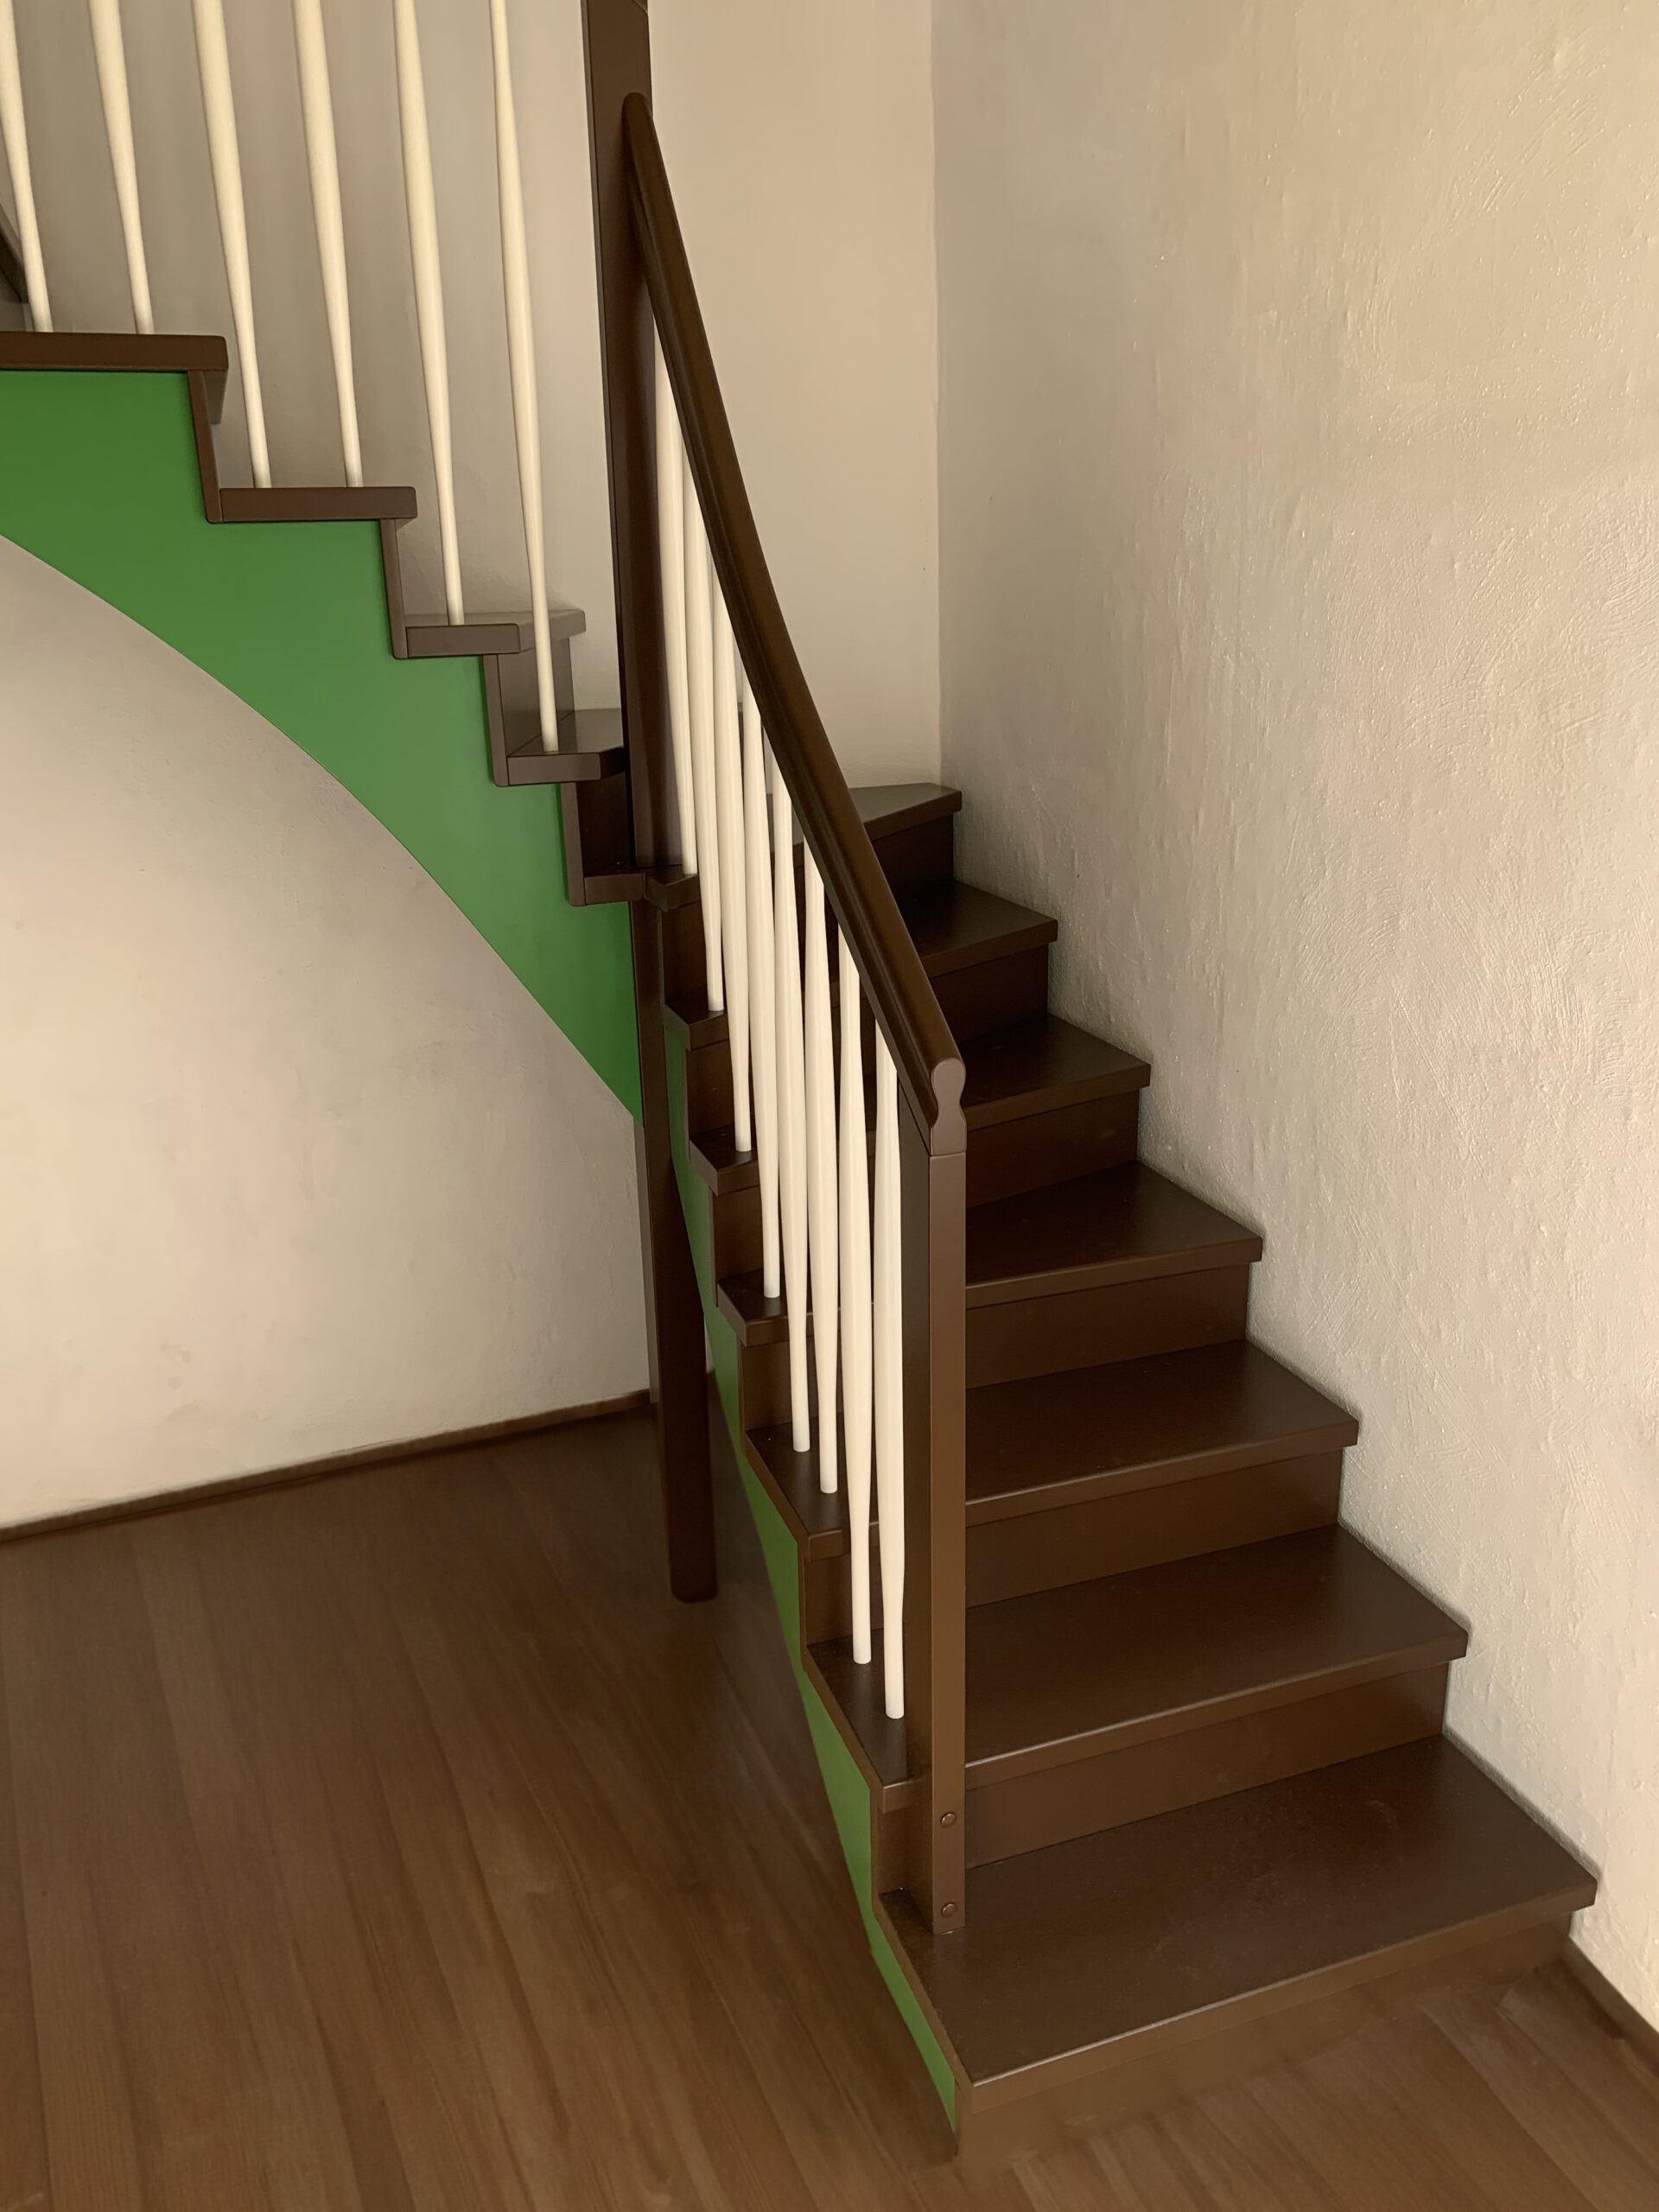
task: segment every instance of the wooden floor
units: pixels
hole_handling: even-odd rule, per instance
[[[1659,2202],[1659,2082],[1560,1969],[1533,1977],[1503,1999],[1463,1996],[1367,2032],[1325,2056],[971,2186],[956,2171],[934,2094],[870,1962],[746,1516],[728,1493],[722,1598],[688,1610],[663,1593],[649,1424],[636,1415],[119,1524],[0,1545],[0,2212],[538,2212],[694,2206],[775,2212],[988,2206],[1010,2212],[1330,2212],[1330,2208],[1651,2212]]]

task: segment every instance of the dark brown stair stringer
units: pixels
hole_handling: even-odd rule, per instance
[[[219,481],[213,425],[219,419],[228,369],[228,350],[222,336],[0,331],[0,368],[168,372],[187,377],[205,515],[213,523],[377,521],[380,525],[391,651],[397,658],[480,658],[483,663],[492,778],[499,785],[583,782],[620,775],[626,766],[619,718],[611,711],[574,709],[569,675],[569,639],[586,629],[582,610],[562,607],[550,609],[559,719],[559,747],[550,754],[542,749],[533,708],[533,660],[529,661],[530,705],[524,702],[525,663],[534,652],[530,616],[487,616],[461,626],[406,618],[397,531],[416,514],[416,493],[408,486],[230,486]]]

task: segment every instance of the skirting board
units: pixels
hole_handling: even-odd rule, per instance
[[[364,1447],[287,1467],[236,1475],[175,1491],[124,1499],[0,1527],[0,1543],[21,1541],[87,1527],[182,1510],[231,1496],[305,1484],[387,1462],[444,1452],[590,1420],[637,1411],[651,1404],[650,1391],[643,1389],[613,1398],[417,1438]]]
[[[1576,1942],[1569,1941],[1565,1949],[1565,1961],[1570,1972],[1605,2013],[1617,2031],[1655,2069],[1659,2070],[1659,2028],[1647,2019],[1586,1957]]]

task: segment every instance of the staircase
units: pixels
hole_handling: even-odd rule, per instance
[[[1560,1947],[1568,1915],[1592,1900],[1592,1878],[1440,1732],[1450,1667],[1467,1649],[1466,1631],[1338,1522],[1342,1459],[1357,1421],[1247,1338],[1249,1277],[1262,1240],[1136,1158],[1146,1063],[1047,1011],[1047,964],[1057,923],[955,879],[951,848],[959,792],[915,785],[853,796],[964,1056],[967,1128],[966,1891],[961,1933],[932,1933],[908,1895],[905,1813],[914,1794],[902,1724],[884,1716],[878,1672],[852,1657],[846,1495],[819,1491],[816,1452],[795,1452],[781,1414],[783,1313],[759,1284],[754,1160],[734,1151],[725,1017],[709,1014],[694,981],[701,956],[690,885],[669,912],[669,1021],[685,1051],[686,1156],[711,1202],[717,1305],[738,1343],[741,1448],[796,1548],[804,1669],[868,1788],[876,1910],[955,2075],[959,2145],[970,2159],[1005,2158],[1330,2037],[1429,1980],[1514,1973]]]
[[[1558,1949],[1592,1878],[1440,1732],[1448,1679],[1467,1632],[1340,1524],[1341,1463],[1357,1421],[1248,1339],[1249,1283],[1262,1239],[1139,1160],[1145,1062],[1047,1010],[1052,920],[956,878],[957,791],[925,784],[847,791],[766,576],[650,118],[647,18],[634,0],[588,0],[585,12],[623,715],[575,713],[567,658],[580,613],[554,611],[556,732],[542,729],[527,616],[421,624],[405,615],[397,531],[415,512],[405,489],[221,486],[211,429],[227,368],[222,340],[0,331],[0,369],[163,372],[185,404],[98,452],[82,416],[67,416],[98,499],[11,490],[7,527],[65,568],[96,537],[85,580],[199,658],[335,767],[514,957],[488,883],[515,850],[542,899],[546,855],[522,830],[557,785],[570,906],[626,908],[639,1049],[641,1200],[671,1588],[684,1599],[713,1594],[704,1325],[873,1948],[975,2164],[1002,2159],[1304,2050],[1449,1977],[1512,1975]],[[458,782],[404,824],[397,811],[412,739],[428,724],[431,761],[520,795],[466,815]],[[204,524],[321,524],[378,527],[372,670],[337,677],[366,650],[365,581],[340,533],[201,531]],[[200,482],[187,519],[170,486],[125,486],[135,454],[176,474],[189,440]],[[331,757],[298,669],[353,734]],[[298,571],[329,558],[340,581],[303,596]],[[555,961],[520,960],[552,1011]],[[804,1122],[805,1157],[779,1159],[791,1114]],[[605,940],[603,912],[583,920],[588,958]],[[139,524],[112,526],[124,486]]]

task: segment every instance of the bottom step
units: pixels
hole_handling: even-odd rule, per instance
[[[1555,1930],[1595,1896],[1594,1878],[1445,1738],[1433,1738],[995,1863],[969,1873],[963,1932],[932,1936],[903,1891],[881,1899],[913,1983],[954,2061],[960,2149],[971,2161],[1013,2156],[1151,2102],[1185,2086],[1177,2055],[1245,2034],[1227,2073],[1242,2074],[1276,2060],[1275,2024],[1342,1993],[1379,1985],[1454,1979],[1466,1955],[1522,1948],[1529,1936]]]

